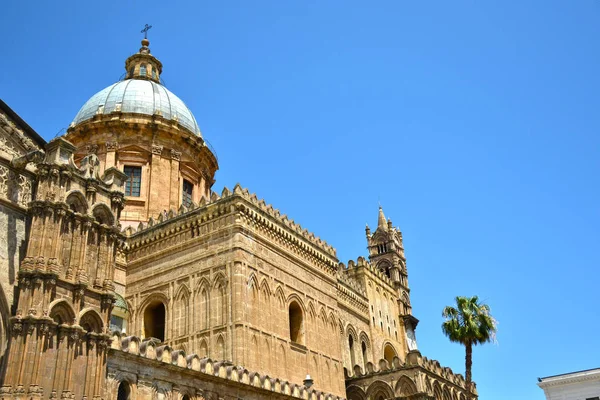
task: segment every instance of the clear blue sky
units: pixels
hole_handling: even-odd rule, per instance
[[[138,50],[142,25],[150,23],[151,50],[163,63],[165,84],[192,108],[204,135],[217,150],[220,164],[215,190],[239,182],[336,247],[343,261],[366,255],[364,224],[376,224],[378,200],[404,235],[414,313],[420,320],[417,336],[421,352],[458,372],[464,372],[464,349],[449,342],[441,332],[441,310],[457,295],[477,295],[490,304],[499,324],[498,344],[474,349],[474,375],[482,399],[544,399],[536,377],[600,366],[599,272],[600,68],[600,1],[560,1],[356,2],[352,1],[94,2],[11,2],[3,5],[0,16],[1,52],[0,96],[47,140],[68,125],[83,103],[94,93],[118,80],[124,72],[124,59]]]

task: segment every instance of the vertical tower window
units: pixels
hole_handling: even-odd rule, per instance
[[[153,67],[152,72],[152,77],[153,79],[157,79],[157,73],[155,69]]]
[[[147,69],[146,64],[141,64],[140,67],[140,76],[141,76],[145,77],[147,74]]]
[[[192,201],[193,188],[193,184],[187,180],[184,179],[183,182],[182,199],[182,203],[185,207],[189,207],[191,205]]]
[[[144,325],[145,337],[147,338],[151,337],[159,339],[161,342],[165,340],[165,328],[166,314],[165,307],[163,303],[158,301],[149,305],[146,309],[144,313]]]
[[[127,196],[140,197],[141,177],[141,167],[137,166],[124,166],[124,173],[127,175],[128,179],[125,186],[125,195]]]
[[[291,341],[299,344],[303,344],[304,340],[303,333],[303,315],[302,310],[299,304],[295,301],[290,304],[289,309],[289,319],[290,337]]]
[[[133,78],[134,74],[134,67],[132,66],[129,71],[129,78]]]
[[[351,370],[353,370],[355,365],[356,365],[354,350],[354,340],[352,336],[353,335],[349,335],[349,340],[348,338],[350,356],[351,364]]]

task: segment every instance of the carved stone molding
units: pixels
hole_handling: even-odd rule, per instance
[[[171,153],[171,158],[174,160],[180,161],[182,153],[178,151],[172,149],[170,153]]]
[[[106,147],[107,151],[116,151],[118,148],[118,143],[116,142],[106,142]]]
[[[163,150],[163,146],[161,145],[154,145],[153,143],[152,148],[152,154],[161,155]]]

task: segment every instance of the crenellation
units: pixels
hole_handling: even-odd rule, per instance
[[[157,361],[164,364],[168,364],[177,369],[185,370],[197,380],[226,385],[228,381],[243,385],[251,386],[266,392],[273,392],[295,398],[304,399],[343,400],[343,398],[335,395],[284,380],[254,371],[249,371],[241,366],[235,366],[228,361],[216,360],[207,357],[201,358],[194,354],[187,355],[183,350],[174,350],[169,346],[165,345],[157,347],[152,340],[143,341],[139,338],[134,336],[123,337],[117,332],[113,332],[109,348],[111,352],[127,354],[135,358],[123,358],[132,361],[127,366],[138,365],[149,372],[161,367],[152,363],[148,364],[142,360]],[[130,373],[136,374],[140,367],[135,367],[132,372],[121,371],[120,368],[127,368],[124,364],[111,362],[109,366],[109,376],[114,376]],[[166,387],[179,387],[180,378],[177,382],[164,381]]]

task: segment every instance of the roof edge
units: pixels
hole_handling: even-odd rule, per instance
[[[4,112],[20,126],[41,148],[44,148],[47,142],[44,138],[40,135],[27,123],[11,108],[0,98],[0,109]]]

